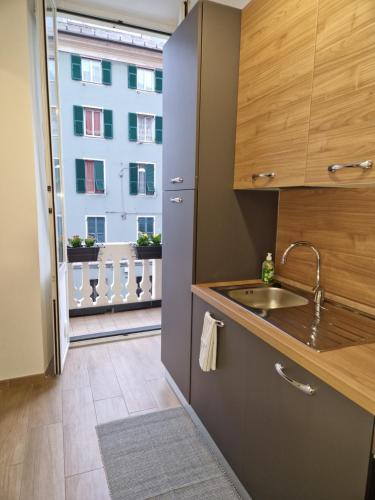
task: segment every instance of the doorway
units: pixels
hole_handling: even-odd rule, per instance
[[[59,313],[68,323],[67,343],[118,335],[131,335],[160,329],[161,283],[162,258],[139,258],[134,246],[139,236],[146,235],[150,243],[155,236],[162,233],[161,220],[162,194],[162,50],[167,38],[166,34],[148,32],[134,27],[129,28],[97,19],[90,19],[65,12],[53,11],[56,46],[53,59],[48,51],[48,75],[51,106],[51,144],[59,143],[59,161],[54,159],[54,194],[62,203],[61,211],[56,210],[56,243],[65,272],[58,281],[61,291],[58,302],[61,309],[61,300],[67,307]]]

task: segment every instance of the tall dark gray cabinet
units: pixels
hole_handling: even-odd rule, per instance
[[[162,318],[162,361],[188,402],[190,397],[191,325],[192,299],[190,288],[192,283],[201,282],[252,278],[259,276],[261,263],[267,251],[274,251],[277,203],[277,194],[272,192],[234,192],[233,179],[240,32],[240,10],[206,1],[201,1],[193,9],[168,41],[164,50],[164,82],[163,105],[164,138],[163,153],[163,251]]]

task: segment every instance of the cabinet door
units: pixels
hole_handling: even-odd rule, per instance
[[[364,500],[365,496],[373,425],[372,416],[305,370],[257,338],[249,336],[247,379],[249,383],[247,390],[246,415],[246,452],[244,458],[246,470],[244,484],[254,500],[286,499],[291,500]],[[275,370],[275,363],[282,363],[288,376],[299,382],[311,385],[317,392],[310,397],[284,380]]]
[[[312,102],[306,178],[306,185],[350,185],[375,183],[375,65],[374,49],[375,43],[375,0],[319,0],[318,29]],[[329,165],[361,163],[370,160],[374,162],[373,168],[343,168],[331,173],[328,169]]]
[[[163,124],[165,141],[163,147],[163,190],[190,189],[195,188],[197,145],[197,115],[198,111],[200,48],[202,5],[198,4],[189,14],[187,18],[180,25],[166,44],[163,54],[164,85],[163,96]]]
[[[162,361],[187,400],[189,400],[190,388],[191,319],[191,304],[192,300],[191,289],[193,274],[194,222],[194,210],[195,190],[179,191],[164,192],[163,201],[163,260],[162,283],[162,318],[161,351]]]
[[[244,403],[245,371],[246,362],[245,355],[245,347],[248,334],[243,328],[203,301],[194,296],[193,303],[193,322],[192,345],[191,374],[191,405],[223,454],[237,475],[241,479],[242,475],[243,455],[242,447],[244,434],[244,415],[245,407]],[[210,372],[203,372],[199,365],[199,356],[201,336],[204,317],[208,310],[216,319],[224,321],[224,327],[218,329],[218,343],[217,370]]]
[[[241,189],[303,185],[305,174],[308,135],[316,33],[317,0],[300,1],[296,0],[253,0],[243,12],[242,18],[238,103],[234,188]]]

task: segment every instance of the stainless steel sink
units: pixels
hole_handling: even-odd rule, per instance
[[[268,286],[258,287],[252,287],[223,290],[222,291],[227,297],[247,307],[255,309],[267,310],[284,308],[302,306],[308,304],[309,301],[304,297],[285,289],[280,288],[278,287]]]
[[[317,351],[326,351],[355,345],[375,343],[375,316],[370,315],[326,299],[323,305],[319,305],[318,313],[313,295],[280,282],[275,282],[272,286],[261,283],[212,287],[217,292],[262,318],[277,328],[307,345]]]

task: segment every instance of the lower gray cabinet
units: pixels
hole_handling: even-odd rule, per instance
[[[298,365],[249,333],[248,365],[247,374],[249,382],[246,392],[246,403],[245,456],[246,472],[243,477],[243,483],[255,500],[283,499],[288,500],[365,500],[373,427],[373,417],[358,406]],[[316,392],[312,395],[308,395],[282,378],[274,369],[277,362],[283,366],[288,377],[300,383],[310,385]]]
[[[241,477],[243,473],[243,439],[245,431],[245,398],[246,356],[245,349],[248,333],[240,326],[211,307],[201,300],[194,296],[193,301],[193,327],[192,350],[191,379],[191,405],[223,454],[237,475]],[[199,366],[200,339],[204,316],[206,311],[212,312],[215,318],[224,322],[224,327],[219,329],[218,340],[218,347],[217,370],[212,372],[203,372]]]
[[[192,406],[254,500],[364,500],[366,496],[367,479],[370,460],[374,417],[340,394],[329,386],[230,319],[195,296],[193,304],[193,324],[191,402]],[[207,374],[200,371],[198,361],[200,337],[204,313],[206,309],[225,323],[225,327],[218,330],[218,359],[217,370]],[[308,395],[282,378],[275,369],[276,362],[282,365],[288,377],[300,383],[310,385],[316,392],[312,395]]]

